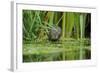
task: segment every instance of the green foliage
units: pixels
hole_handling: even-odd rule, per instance
[[[88,23],[90,20],[89,16],[87,20],[87,15],[90,13],[86,13],[70,12],[63,12],[45,11],[23,10],[22,14],[23,18],[23,60],[24,62],[28,62],[47,61],[66,60],[71,60],[86,59],[87,57],[86,52],[87,49],[89,54],[90,50],[90,37],[86,38],[85,36],[86,26],[89,26],[86,23],[88,19]],[[51,28],[55,26],[53,25],[58,26],[61,28],[61,32],[62,31],[60,40],[56,42],[50,42],[48,39],[48,33]],[[89,57],[90,59],[90,56]]]
[[[62,29],[62,39],[65,38],[76,38],[78,39],[82,37],[80,36],[85,36],[85,31],[86,15],[87,15],[86,13],[82,13],[68,12],[62,12],[64,13],[60,12],[44,11],[37,11],[27,10],[23,10],[23,37],[25,41],[25,39],[28,40],[34,40],[38,39],[41,40],[47,39],[48,30],[52,27],[54,26],[52,25],[60,26]],[[83,24],[82,26],[80,25]],[[81,33],[82,31],[82,35]],[[44,39],[43,38],[44,36]]]

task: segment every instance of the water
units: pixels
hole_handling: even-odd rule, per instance
[[[23,47],[23,62],[36,62],[51,61],[60,61],[67,60],[65,61],[70,60],[81,60],[90,59],[91,57],[90,41],[88,40],[63,40],[65,41],[51,42],[40,42],[36,43],[35,41],[35,43],[25,44],[24,42]]]

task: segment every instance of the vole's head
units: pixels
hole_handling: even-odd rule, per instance
[[[61,35],[61,28],[58,26],[54,26],[49,30],[48,37],[50,41],[55,41],[59,40],[59,39]]]

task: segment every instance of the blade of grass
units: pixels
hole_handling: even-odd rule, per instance
[[[69,14],[69,34],[71,37],[71,33],[74,26],[74,13],[72,12],[70,13]]]
[[[65,25],[66,23],[65,22],[66,18],[65,20],[66,16],[66,13],[64,11],[63,15],[62,26],[62,38],[66,37],[65,36]]]
[[[76,38],[78,39],[80,35],[79,33],[80,29],[79,30],[80,26],[80,14],[79,13],[75,13],[75,21],[74,21],[76,28]]]

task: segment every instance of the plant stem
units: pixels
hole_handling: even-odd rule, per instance
[[[64,11],[63,15],[62,26],[62,38],[66,37],[65,36],[65,21],[66,13]]]

